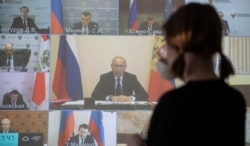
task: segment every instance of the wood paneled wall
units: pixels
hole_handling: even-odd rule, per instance
[[[11,124],[10,129],[14,130],[20,133],[43,133],[43,143],[46,144],[47,144],[48,131],[48,112],[46,111],[1,111],[0,114],[0,120],[2,121],[3,118],[7,118],[11,120]],[[1,128],[2,130],[2,127]]]

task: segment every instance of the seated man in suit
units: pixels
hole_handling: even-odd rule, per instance
[[[83,11],[81,14],[81,22],[80,22],[73,24],[71,28],[69,33],[71,34],[88,35],[97,35],[101,34],[101,31],[98,24],[95,22],[90,21],[91,19],[90,13],[87,11]]]
[[[142,86],[137,79],[136,75],[126,72],[126,61],[123,57],[119,56],[112,58],[112,62],[111,65],[112,71],[109,72],[101,75],[100,79],[95,88],[91,96],[96,100],[103,100],[117,102],[121,102],[142,101],[148,101],[148,95]]]
[[[15,110],[26,110],[28,109],[26,104],[23,99],[22,95],[17,91],[19,90],[13,90],[9,93],[7,93],[4,95],[1,107],[1,109],[5,109],[10,110],[8,109]]]
[[[28,17],[29,9],[27,6],[24,6],[20,8],[21,16],[14,18],[14,19],[11,26],[10,33],[39,33],[40,31],[40,30],[36,25],[33,19],[32,19]]]
[[[229,26],[227,21],[224,19],[223,20],[224,15],[222,11],[219,11],[219,15],[221,19],[222,26],[223,30],[222,28],[223,32],[222,31],[223,35],[228,36],[230,32]]]
[[[27,71],[26,67],[25,66],[24,57],[21,55],[15,55],[14,52],[13,44],[11,43],[6,43],[4,47],[5,54],[4,56],[0,56],[0,69],[1,71],[18,72],[23,71]]]
[[[160,24],[154,21],[155,20],[151,17],[149,17],[146,22],[142,22],[139,28],[139,35],[158,35],[162,34]]]
[[[97,146],[97,143],[93,135],[90,134],[89,130],[89,126],[86,124],[81,124],[79,127],[78,132],[79,133],[71,138],[70,139],[65,146]]]
[[[15,131],[10,129],[11,122],[10,119],[6,118],[2,119],[2,123],[1,121],[2,125],[2,130],[1,128],[0,133],[14,133]]]

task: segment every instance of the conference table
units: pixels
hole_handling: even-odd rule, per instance
[[[82,110],[86,109],[97,110],[152,110],[155,106],[158,103],[156,102],[141,101],[127,102],[121,102],[103,101],[94,101],[90,99],[83,99],[85,100],[70,101],[64,102],[60,107],[61,110]]]

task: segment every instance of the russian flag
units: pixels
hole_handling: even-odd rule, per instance
[[[65,146],[66,142],[67,143],[71,136],[73,136],[74,132],[74,124],[75,124],[74,120],[74,116],[73,111],[69,111],[71,110],[67,111],[61,111],[60,125],[59,132],[58,142],[58,146]]]
[[[71,35],[66,37],[65,35],[61,35],[60,38],[58,54],[55,70],[54,79],[52,87],[55,94],[58,99],[62,99],[79,100],[83,99],[82,81],[81,76],[79,64],[79,60],[77,56],[78,55],[77,50],[77,48],[75,42],[75,36]]]
[[[98,144],[98,146],[105,146],[104,137],[104,129],[102,121],[103,118],[102,111],[95,110],[91,112],[91,118],[90,116],[89,126],[90,132],[95,138]]]
[[[43,102],[46,97],[45,82],[45,73],[43,72],[38,72],[37,71],[36,76],[34,87],[32,99],[32,101],[38,105],[39,105]]]
[[[129,23],[128,21],[129,28],[134,30],[138,30],[138,24],[137,13],[137,9],[136,0],[130,0],[129,13]]]
[[[64,33],[63,26],[63,22],[62,7],[61,0],[51,0],[51,33],[54,34],[62,34]]]

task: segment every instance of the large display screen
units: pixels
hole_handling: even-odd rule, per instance
[[[162,94],[183,84],[180,80],[165,80],[157,71],[157,65],[158,59],[157,52],[165,49],[164,33],[161,25],[180,7],[191,2],[207,3],[213,5],[221,17],[223,28],[223,42],[224,52],[231,61],[235,68],[236,74],[245,75],[250,75],[250,28],[250,0],[244,0],[0,0],[0,120],[2,124],[0,135],[0,145],[20,146],[24,145],[29,146],[33,145],[44,146],[69,146],[79,144],[79,140],[73,139],[82,134],[82,130],[87,130],[87,136],[91,144],[101,146],[115,146],[119,144],[126,144],[126,138],[133,133],[141,133],[142,136],[146,136],[149,120],[154,108]],[[117,81],[110,77],[115,72],[125,72],[123,78],[123,94],[130,100],[121,102],[113,102],[111,97],[116,96],[115,86]],[[113,62],[116,58],[125,60],[126,64],[114,66]],[[10,133],[4,134],[5,127]],[[217,64],[219,60],[214,59]]]

